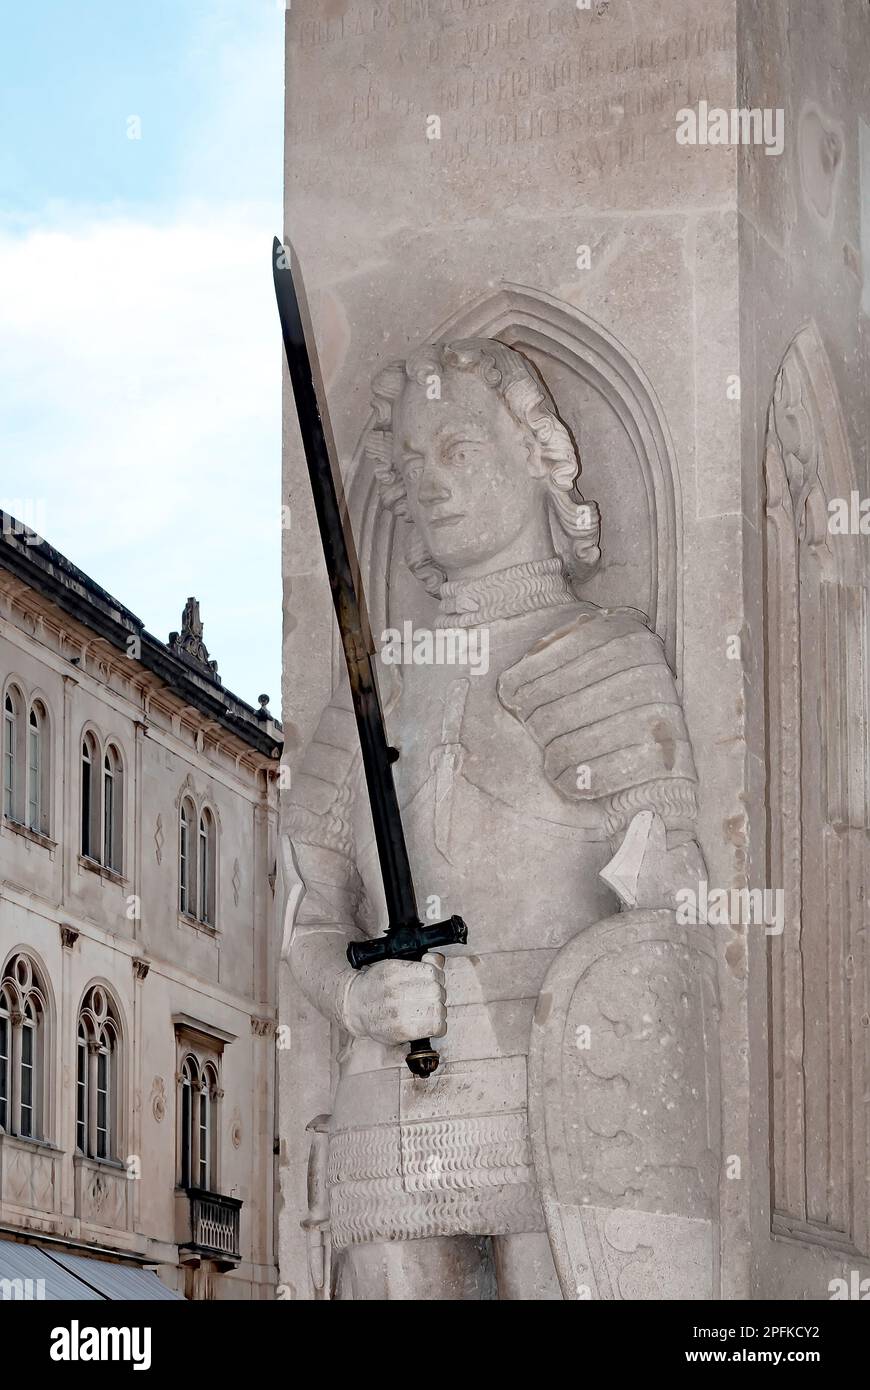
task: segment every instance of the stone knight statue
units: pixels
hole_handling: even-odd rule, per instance
[[[340,685],[294,778],[283,864],[289,886],[284,955],[305,995],[336,1025],[341,1039],[331,1115],[322,1121],[333,1297],[343,1299],[554,1299],[578,1297],[710,1297],[716,1101],[707,1037],[715,1011],[705,926],[679,927],[674,909],[676,891],[705,877],[695,838],[696,772],[675,682],[659,639],[635,610],[600,608],[578,596],[599,561],[599,512],[579,494],[579,451],[536,370],[517,350],[484,338],[431,345],[377,375],[373,422],[363,456],[406,537],[406,560],[414,576],[440,603],[437,627],[488,631],[488,670],[408,664],[386,716],[390,738],[401,754],[394,770],[419,901],[437,900],[439,917],[458,912],[469,925],[469,942],[418,962],[390,961],[354,971],[346,959],[347,942],[383,931],[383,899],[349,690]],[[412,1077],[403,1064],[408,1039],[439,1038],[440,1068],[428,1081]]]

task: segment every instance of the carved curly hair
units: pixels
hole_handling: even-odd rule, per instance
[[[600,561],[600,515],[596,503],[584,499],[576,484],[582,467],[574,440],[557,414],[554,401],[533,365],[517,350],[492,339],[469,339],[425,345],[404,361],[393,362],[376,375],[371,389],[375,420],[366,438],[364,458],[374,470],[385,506],[408,524],[405,556],[410,569],[431,594],[438,596],[446,575],[429,554],[411,519],[404,480],[394,458],[393,409],[409,381],[425,386],[433,375],[439,377],[446,371],[475,372],[485,384],[497,392],[516,421],[535,438],[548,471],[547,475],[551,533],[570,578],[576,587],[592,576]]]

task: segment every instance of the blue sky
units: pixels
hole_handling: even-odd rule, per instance
[[[164,638],[177,627],[187,595],[199,597],[207,644],[226,686],[251,703],[264,691],[280,709],[280,341],[271,283],[270,241],[281,225],[284,0],[86,0],[41,0],[40,4],[4,6],[0,88],[0,504],[24,518]]]

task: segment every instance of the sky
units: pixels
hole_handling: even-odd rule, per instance
[[[190,594],[199,598],[206,642],[225,686],[252,705],[267,692],[273,714],[280,711],[281,344],[271,279],[271,237],[281,231],[284,0],[44,0],[29,5],[2,0],[3,45],[0,49],[0,507],[19,516],[166,640]]]

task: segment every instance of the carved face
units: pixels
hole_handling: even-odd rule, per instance
[[[394,411],[394,444],[397,466],[404,479],[411,518],[419,529],[429,554],[447,572],[492,560],[509,548],[544,506],[545,474],[533,436],[516,421],[499,395],[473,372],[446,371],[440,379],[441,399],[428,400],[426,386],[408,383]]]

